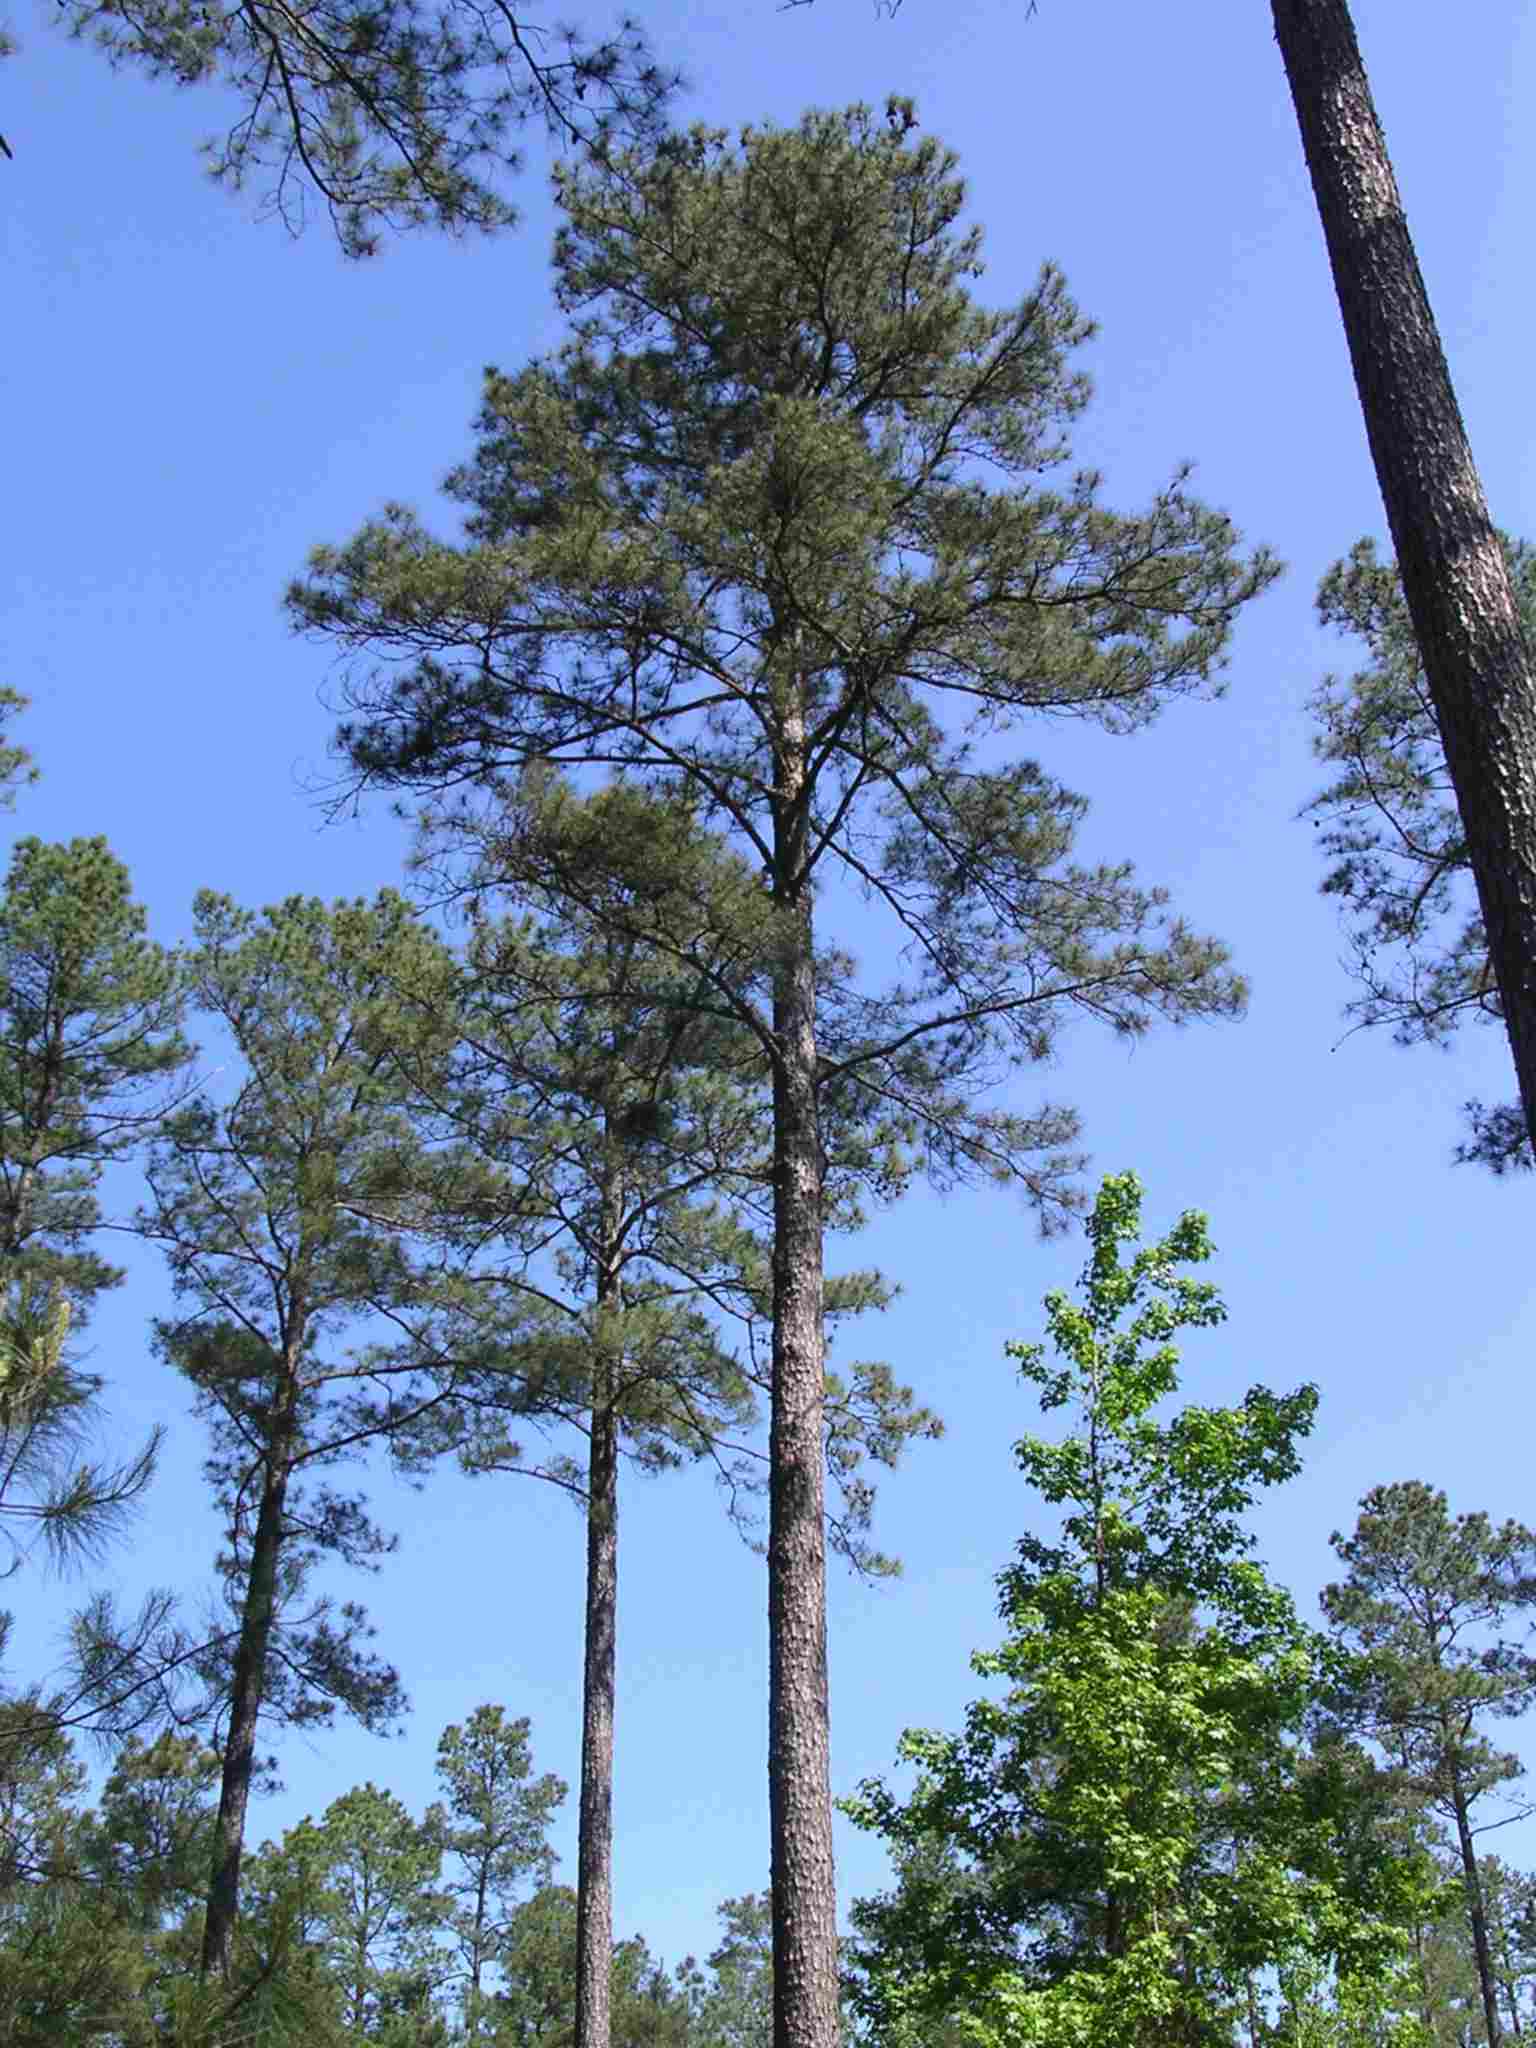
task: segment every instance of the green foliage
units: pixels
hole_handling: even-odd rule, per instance
[[[717,1909],[722,1925],[721,1940],[708,1959],[710,1978],[695,1994],[690,2034],[691,2048],[773,2048],[772,1898],[765,1892],[724,1900]]]
[[[98,1421],[99,1380],[76,1369],[66,1356],[72,1306],[62,1287],[25,1268],[0,1301],[0,1540],[10,1551],[0,1578],[19,1570],[39,1544],[55,1569],[100,1556],[152,1479],[162,1434],[155,1430],[135,1456],[116,1463],[84,1455]]]
[[[1417,1797],[1453,1818],[1457,1787],[1472,1802],[1521,1770],[1516,1757],[1494,1749],[1483,1732],[1491,1721],[1519,1716],[1536,1701],[1536,1657],[1527,1646],[1536,1598],[1536,1533],[1512,1520],[1497,1525],[1483,1512],[1450,1516],[1445,1493],[1416,1481],[1375,1487],[1363,1497],[1354,1533],[1330,1539],[1349,1573],[1323,1591],[1323,1607],[1339,1643],[1353,1656],[1341,1670],[1336,1706],[1383,1745]]]
[[[450,1910],[450,1898],[437,1884],[442,1850],[439,1830],[431,1821],[415,1822],[396,1798],[369,1783],[332,1801],[318,1823],[305,1821],[286,1833],[279,1850],[265,1853],[260,1883],[267,1892],[291,1887],[305,1896],[310,1938],[322,1950],[327,1967],[341,1991],[345,2022],[350,2038],[394,2043],[402,2039],[408,2017],[427,2008],[447,1963],[436,1937]]]
[[[263,1712],[272,1719],[324,1722],[340,1703],[368,1725],[388,1725],[402,1706],[395,1674],[366,1651],[362,1610],[310,1592],[312,1569],[326,1555],[366,1569],[390,1548],[360,1499],[317,1478],[396,1414],[366,1425],[347,1406],[358,1380],[401,1390],[439,1357],[431,1343],[436,1257],[422,1250],[456,1166],[418,1141],[410,1116],[413,1072],[449,1043],[432,1009],[436,993],[452,976],[449,958],[400,898],[385,891],[373,904],[293,900],[257,915],[206,894],[196,904],[198,946],[187,967],[196,1005],[227,1032],[236,1059],[226,1100],[196,1099],[168,1121],[149,1158],[150,1199],[138,1227],[163,1247],[185,1316],[157,1326],[161,1351],[191,1382],[214,1442],[207,1474],[228,1520],[221,1570],[235,1614],[248,1620],[252,1559],[264,1499],[278,1519],[274,1584],[261,1592],[277,1631],[263,1681]],[[239,1629],[214,1644],[202,1668],[213,1702],[227,1698]],[[388,1356],[346,1345],[368,1317],[383,1317],[399,1335]]]
[[[29,700],[12,689],[0,685],[0,805],[8,809],[13,805],[16,787],[36,781],[38,772],[27,749],[13,744],[3,737],[12,718],[27,708]],[[5,53],[3,33],[0,33],[0,56]]]
[[[65,0],[63,18],[71,35],[96,43],[114,65],[185,84],[213,84],[232,104],[226,135],[203,146],[210,175],[238,190],[254,176],[273,179],[262,206],[296,233],[317,200],[328,212],[344,254],[373,254],[383,229],[429,225],[455,233],[504,227],[518,217],[503,190],[504,177],[522,168],[513,132],[536,119],[560,145],[600,146],[613,137],[649,132],[662,120],[674,80],[655,66],[637,23],[625,17],[611,35],[592,41],[565,27],[550,35],[507,14],[452,0],[424,8],[399,0],[358,0],[300,11],[266,0],[226,10],[180,0]]]
[[[1337,1666],[1332,1704],[1337,1715],[1380,1745],[1408,1799],[1451,1825],[1488,2038],[1498,2043],[1498,1966],[1474,1838],[1489,1796],[1524,1771],[1518,1757],[1495,1747],[1486,1733],[1489,1722],[1521,1715],[1536,1701],[1536,1657],[1529,1648],[1531,1610],[1536,1609],[1536,1533],[1512,1520],[1496,1526],[1484,1512],[1451,1517],[1445,1495],[1419,1481],[1375,1487],[1363,1498],[1355,1532],[1330,1539],[1348,1568],[1347,1578],[1324,1589],[1323,1606],[1344,1656]]]
[[[425,827],[420,863],[471,906],[451,1082],[433,1091],[439,1129],[496,1168],[509,1205],[499,1219],[500,1285],[488,1288],[484,1264],[465,1285],[465,1302],[485,1369],[456,1374],[453,1397],[434,1408],[409,1450],[419,1460],[453,1441],[469,1469],[527,1469],[583,1494],[586,1473],[561,1453],[528,1457],[512,1433],[529,1420],[584,1423],[594,1406],[611,1406],[629,1459],[653,1472],[698,1457],[713,1460],[738,1521],[750,1531],[765,1473],[753,1436],[767,1379],[771,1214],[771,1093],[763,1047],[737,1008],[767,984],[761,891],[750,871],[699,824],[696,805],[623,780],[584,797],[542,766],[498,786],[486,814],[439,807]],[[858,1362],[827,1380],[826,1453],[840,1498],[829,1528],[834,1545],[860,1571],[896,1569],[867,1541],[875,1500],[868,1464],[895,1465],[913,1437],[938,1435],[940,1424],[882,1364]],[[860,1223],[860,1189],[899,1154],[903,1133],[882,1116],[877,1129],[848,1122],[827,1133],[830,1215],[845,1228]],[[888,1302],[892,1291],[877,1273],[849,1271],[830,1280],[824,1304],[829,1325]],[[482,1244],[493,1236],[491,1216],[471,1219]],[[509,895],[519,914],[496,914]]]
[[[1311,702],[1318,727],[1314,751],[1337,772],[1334,780],[1307,805],[1330,863],[1322,891],[1340,899],[1348,923],[1358,995],[1348,1010],[1361,1026],[1389,1028],[1397,1043],[1447,1046],[1464,1023],[1502,1025],[1502,1013],[1462,827],[1433,704],[1395,565],[1378,560],[1373,542],[1364,539],[1324,577],[1318,596],[1319,619],[1364,646],[1366,664],[1348,677],[1327,676]],[[1536,1165],[1520,1106],[1466,1104],[1470,1135],[1457,1154],[1503,1173]],[[1524,632],[1536,635],[1536,550],[1505,538],[1505,554]]]
[[[11,1275],[24,1273],[62,1288],[81,1322],[96,1294],[122,1277],[88,1246],[101,1216],[96,1191],[103,1166],[136,1150],[167,1105],[165,1084],[190,1055],[179,1029],[183,998],[177,960],[145,937],[145,914],[132,898],[127,872],[98,837],[52,846],[30,837],[14,846],[0,906],[0,1257]]]
[[[1028,760],[997,766],[997,735],[1044,713],[1130,730],[1217,675],[1236,613],[1274,574],[1267,555],[1241,556],[1231,524],[1174,483],[1141,515],[1109,512],[1090,474],[1050,487],[1088,389],[1069,358],[1090,330],[1050,268],[1018,306],[985,311],[970,294],[982,260],[951,154],[862,106],[730,136],[708,128],[560,172],[556,286],[575,333],[548,361],[488,379],[477,450],[449,487],[468,513],[465,545],[440,543],[402,509],[316,557],[291,599],[298,621],[385,660],[361,688],[345,738],[361,778],[417,789],[462,787],[538,759],[609,764],[687,792],[760,878],[758,928],[782,962],[808,941],[812,890],[834,876],[866,893],[865,923],[905,950],[905,975],[879,990],[853,959],[826,953],[816,972],[818,1078],[827,1114],[866,1128],[891,1115],[920,1127],[927,1171],[1017,1180],[1050,1212],[1062,1197],[1076,1119],[1054,1104],[1027,1118],[978,1107],[974,1095],[1001,1063],[1045,1057],[1075,1012],[1134,1034],[1156,1016],[1228,1015],[1243,999],[1220,946],[1191,934],[1123,865],[1084,869],[1070,860],[1083,801]],[[771,1051],[772,1017],[736,992],[729,1005]],[[704,944],[676,950],[703,977],[719,932],[707,924]]]
[[[1011,1346],[1045,1411],[1072,1408],[1076,1424],[1063,1441],[1025,1437],[1019,1465],[1046,1503],[1066,1509],[1056,1540],[1027,1535],[1000,1581],[1008,1640],[973,1665],[1007,1689],[972,1706],[962,1735],[908,1734],[901,1752],[922,1774],[909,1801],[871,1781],[847,1810],[891,1842],[901,1880],[892,1895],[860,1906],[860,2009],[880,2039],[939,2028],[985,2044],[1014,2039],[1081,2048],[1224,2039],[1255,1974],[1303,1966],[1366,1985],[1392,1968],[1423,1874],[1413,1858],[1388,1854],[1373,1831],[1378,1785],[1345,1748],[1309,1751],[1302,1742],[1317,1683],[1318,1646],[1252,1557],[1241,1518],[1260,1488],[1291,1476],[1316,1403],[1311,1387],[1283,1397],[1255,1388],[1239,1408],[1154,1413],[1177,1390],[1176,1330],[1217,1325],[1225,1313],[1214,1289],[1177,1270],[1211,1254],[1205,1219],[1188,1213],[1162,1241],[1120,1257],[1139,1234],[1141,1189],[1130,1174],[1106,1180],[1094,1208],[1081,1299],[1047,1298],[1051,1346]]]
[[[499,1705],[478,1706],[467,1722],[446,1727],[438,1743],[437,1774],[445,1798],[427,1817],[453,1867],[443,1886],[450,1903],[447,1921],[464,1985],[464,2036],[470,2042],[485,2038],[485,1972],[505,1947],[518,1894],[531,1882],[548,1882],[555,1859],[546,1837],[555,1811],[566,1795],[566,1785],[551,1773],[533,1779],[528,1718],[509,1720]]]

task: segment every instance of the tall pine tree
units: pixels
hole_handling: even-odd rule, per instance
[[[1211,683],[1238,612],[1274,571],[1176,479],[1139,515],[1109,511],[1091,474],[1053,480],[1088,388],[1069,360],[1089,329],[1051,268],[1020,305],[987,311],[972,297],[980,237],[957,226],[965,198],[953,158],[895,101],[883,120],[864,107],[730,136],[707,128],[558,175],[557,290],[574,334],[549,360],[488,380],[477,452],[450,485],[469,517],[464,545],[438,543],[405,511],[320,554],[292,599],[297,619],[384,666],[360,669],[346,742],[362,780],[413,789],[461,786],[536,758],[609,765],[691,795],[759,877],[759,929],[773,960],[769,991],[732,1007],[762,1045],[772,1085],[773,1299],[769,1609],[775,1990],[780,2048],[831,2048],[837,2028],[835,1903],[828,1770],[823,1495],[825,1128],[847,1101],[916,1118],[933,1171],[995,1173],[1051,1205],[1060,1194],[1076,1120],[1055,1105],[1027,1117],[976,1109],[975,1091],[1011,1062],[1044,1057],[1076,1012],[1134,1034],[1154,1018],[1230,1014],[1242,995],[1220,947],[1191,933],[1122,865],[1083,869],[1069,855],[1083,803],[1032,760],[1003,756],[1002,736],[1041,712],[1135,730],[1168,699]],[[817,943],[817,902],[835,878],[864,893],[861,932],[903,958],[889,979]],[[702,968],[696,943],[673,944],[680,962]]]

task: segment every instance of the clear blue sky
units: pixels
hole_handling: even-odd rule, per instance
[[[1302,703],[1323,670],[1348,658],[1312,622],[1317,577],[1359,534],[1384,530],[1291,111],[1261,0],[1040,0],[909,0],[892,20],[853,0],[782,12],[769,0],[713,10],[666,1],[642,9],[658,49],[693,81],[685,115],[731,123],[900,91],[960,154],[989,255],[986,295],[1014,300],[1051,256],[1102,329],[1086,355],[1099,391],[1077,446],[1130,505],[1192,456],[1199,487],[1291,566],[1240,629],[1224,702],[1178,706],[1152,733],[1117,742],[1047,726],[1026,744],[1094,801],[1083,850],[1135,861],[1198,927],[1225,936],[1254,986],[1247,1021],[1154,1036],[1132,1051],[1080,1028],[1050,1075],[1019,1080],[1080,1104],[1097,1168],[1141,1172],[1155,1229],[1189,1205],[1211,1214],[1230,1322],[1190,1341],[1187,1391],[1209,1401],[1311,1377],[1324,1395],[1308,1469],[1262,1516],[1264,1553],[1309,1606],[1331,1563],[1326,1540],[1371,1483],[1420,1476],[1446,1487],[1455,1506],[1536,1519],[1531,1436],[1536,1297],[1532,1188],[1450,1167],[1460,1100],[1513,1092],[1507,1052],[1490,1032],[1444,1056],[1341,1033],[1343,943],[1299,807],[1318,785]],[[9,827],[50,837],[102,832],[129,865],[161,938],[180,937],[200,884],[263,903],[290,892],[359,893],[397,880],[402,831],[379,810],[326,827],[305,785],[325,769],[327,654],[286,636],[277,599],[313,542],[343,537],[386,496],[430,506],[440,474],[465,451],[483,363],[511,366],[555,337],[546,269],[550,212],[535,150],[522,231],[492,242],[396,241],[370,266],[345,265],[319,222],[299,243],[202,179],[192,152],[220,112],[214,99],[112,76],[92,53],[63,43],[39,0],[0,79],[4,269],[6,680],[35,699],[23,731],[45,774]],[[1042,1247],[1010,1198],[914,1196],[855,1247],[902,1282],[897,1306],[859,1336],[946,1415],[950,1434],[885,1485],[879,1535],[908,1567],[894,1588],[832,1582],[835,1786],[887,1767],[903,1726],[953,1725],[975,1688],[966,1655],[995,1638],[992,1577],[1031,1513],[1008,1448],[1033,1419],[1001,1348],[1038,1330],[1041,1293],[1075,1277],[1081,1241]],[[714,1902],[766,1882],[764,1582],[701,1477],[629,1484],[624,1507],[616,1849],[617,1923],[672,1956],[712,1945]],[[1444,11],[1357,0],[1357,22],[1495,517],[1536,535],[1530,363],[1536,16],[1511,5]],[[389,1746],[342,1729],[282,1748],[288,1792],[252,1815],[257,1840],[367,1776],[425,1803],[437,1731],[487,1699],[532,1716],[538,1765],[575,1778],[578,1750],[581,1525],[563,1501],[526,1482],[444,1478],[420,1494],[377,1488],[402,1550],[367,1596],[416,1705],[407,1739]],[[122,1568],[127,1583],[196,1585],[217,1535],[200,1501],[198,1431],[143,1335],[165,1292],[150,1258],[95,1325],[95,1358],[124,1438],[163,1418],[173,1430],[164,1476]],[[17,1676],[44,1669],[67,1592],[18,1584]],[[880,1883],[879,1848],[844,1831],[844,1891]],[[572,1875],[574,1815],[558,1831]]]

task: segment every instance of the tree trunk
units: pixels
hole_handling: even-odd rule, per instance
[[[256,1523],[233,1672],[229,1729],[224,1747],[213,1867],[207,1899],[201,1975],[229,1978],[233,1935],[237,1916],[245,1820],[254,1764],[257,1727],[265,1686],[266,1664],[275,1611],[277,1562],[282,1541],[284,1503],[289,1475],[287,1432],[268,1458],[268,1467]]]
[[[803,709],[795,704],[785,716],[777,764],[774,885],[777,904],[789,914],[791,935],[775,972],[773,1333],[770,1438],[769,1609],[769,1778],[771,1823],[775,2048],[834,2048],[838,2035],[837,1941],[829,1760],[829,1710],[826,1636],[824,1491],[823,1166],[817,1093],[816,995],[813,963]]]
[[[1410,235],[1345,0],[1272,0],[1273,17],[1327,245],[1360,401],[1406,598],[1458,803],[1528,1128],[1536,1144],[1536,672],[1524,641],[1498,537],[1489,516]]]
[[[1468,1910],[1489,2048],[1500,2048],[1501,2026],[1481,1881],[1460,1772],[1454,1761],[1449,1769],[1452,1803],[1462,1862]]]
[[[575,2048],[609,2048],[612,1940],[612,1825],[617,1577],[617,1421],[612,1372],[605,1372],[592,1409],[588,1489],[585,1642],[577,1891],[577,1960]]]

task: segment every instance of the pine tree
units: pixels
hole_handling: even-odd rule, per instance
[[[366,1569],[391,1548],[362,1502],[318,1477],[412,1409],[406,1387],[425,1365],[441,1363],[431,1332],[438,1255],[424,1250],[457,1168],[416,1139],[405,1060],[420,1070],[432,1045],[446,1049],[433,998],[452,973],[448,957],[399,897],[384,893],[373,904],[292,900],[258,915],[207,893],[196,902],[197,949],[188,965],[196,1006],[226,1031],[237,1060],[227,1099],[193,1101],[168,1122],[149,1160],[150,1199],[138,1227],[163,1248],[184,1314],[158,1326],[160,1350],[191,1382],[214,1442],[206,1472],[227,1526],[220,1568],[233,1621],[201,1660],[223,1758],[218,1847],[208,1899],[204,1972],[229,1976],[246,1810],[262,1721],[325,1722],[339,1705],[369,1727],[390,1725],[403,1705],[396,1673],[370,1652],[363,1609],[312,1594],[312,1569],[327,1556]],[[402,1389],[381,1419],[348,1408],[359,1381]],[[388,1355],[341,1341],[373,1315],[399,1333]],[[424,1000],[413,1010],[399,992],[414,987]]]
[[[428,1815],[457,1871],[443,1881],[452,1903],[449,1922],[464,1977],[463,2039],[471,2044],[487,2038],[487,1970],[499,1957],[519,1891],[530,1881],[548,1883],[555,1860],[546,1836],[555,1809],[567,1795],[564,1783],[552,1774],[531,1778],[530,1724],[526,1717],[508,1721],[503,1708],[490,1704],[478,1707],[465,1724],[448,1726],[438,1742],[437,1773],[445,1800]]]
[[[1069,861],[1082,802],[1031,760],[999,761],[1000,736],[1035,711],[1134,730],[1166,700],[1212,681],[1238,610],[1274,573],[1267,556],[1241,557],[1231,524],[1174,483],[1140,516],[1111,513],[1090,475],[1051,485],[1087,387],[1068,360],[1088,329],[1053,269],[1020,306],[986,312],[970,295],[981,246],[956,226],[964,197],[953,159],[895,102],[885,121],[863,108],[729,137],[707,129],[558,175],[557,290],[576,332],[548,362],[488,380],[478,450],[451,485],[470,518],[465,546],[439,544],[405,511],[320,554],[292,599],[298,620],[387,663],[358,685],[346,740],[361,779],[415,789],[463,785],[537,758],[607,764],[692,797],[760,877],[759,928],[774,957],[771,992],[736,1010],[765,1050],[773,1093],[773,1367],[769,1557],[771,1802],[779,2048],[832,2048],[838,2013],[825,1658],[822,1302],[825,1128],[848,1102],[916,1119],[932,1171],[996,1173],[1050,1206],[1060,1195],[1076,1121],[1054,1105],[1029,1118],[976,1109],[975,1091],[1001,1067],[1047,1054],[1074,1012],[1134,1034],[1154,1018],[1230,1014],[1241,998],[1219,947],[1192,934],[1121,866],[1083,870]],[[883,984],[816,938],[815,896],[835,876],[867,893],[862,927],[904,949],[902,977]]]
[[[428,839],[446,886],[474,903],[453,1081],[435,1097],[445,1130],[500,1169],[517,1205],[501,1224],[501,1275],[475,1275],[471,1324],[493,1334],[459,1342],[494,1362],[457,1375],[454,1397],[426,1418],[429,1450],[453,1438],[468,1469],[528,1471],[565,1487],[586,1510],[587,1568],[577,1900],[577,2048],[609,2048],[612,1933],[611,1825],[621,1456],[652,1472],[694,1457],[713,1460],[737,1519],[748,1526],[761,1472],[751,1439],[761,1372],[755,1359],[768,1312],[766,1079],[759,1041],[718,999],[716,983],[739,994],[764,978],[751,873],[701,829],[686,798],[669,804],[622,782],[583,799],[543,769],[500,791],[494,814],[481,822],[438,816]],[[937,1433],[937,1424],[883,1366],[859,1364],[846,1382],[828,1376],[826,1452],[842,1498],[830,1533],[857,1568],[889,1569],[867,1540],[874,1495],[862,1469],[868,1456],[892,1465],[913,1435]],[[585,1437],[586,1457],[528,1456],[508,1436],[507,1404],[515,1424],[532,1411]],[[888,1298],[878,1275],[852,1272],[831,1283],[825,1307],[833,1320]],[[833,1213],[851,1225],[856,1207],[837,1188],[868,1163],[871,1133],[837,1140]],[[675,957],[678,933],[698,943],[701,926],[716,942],[686,969]],[[631,912],[640,900],[655,931],[638,932]],[[492,914],[503,894],[522,907],[515,917]],[[506,1316],[511,1343],[493,1328]]]
[[[1484,1731],[1490,1721],[1518,1716],[1536,1702],[1536,1657],[1527,1647],[1536,1595],[1536,1533],[1511,1520],[1497,1526],[1482,1512],[1451,1517],[1445,1494],[1417,1481],[1375,1487],[1363,1499],[1355,1531],[1330,1539],[1349,1573],[1324,1591],[1323,1606],[1338,1640],[1356,1659],[1341,1696],[1342,1708],[1379,1742],[1411,1791],[1453,1827],[1489,2045],[1498,2048],[1502,2033],[1487,1910],[1475,1844],[1474,1812],[1489,1793],[1522,1771],[1517,1757],[1494,1748]]]

